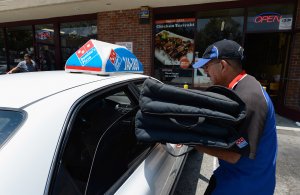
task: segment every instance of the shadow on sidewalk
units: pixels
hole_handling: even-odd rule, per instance
[[[203,159],[203,154],[196,151],[196,150],[192,150],[188,155],[186,162],[176,188],[173,195],[195,195],[197,192],[197,185],[199,180],[201,180],[207,183],[209,182],[209,178],[207,178],[204,176],[200,174],[200,171]]]
[[[280,115],[276,114],[276,126],[290,128],[299,128],[300,131],[300,126],[298,126],[296,122],[298,121],[294,121],[286,118]]]

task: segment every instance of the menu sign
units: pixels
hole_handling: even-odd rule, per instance
[[[180,67],[184,69],[188,68],[191,64],[193,59],[194,47],[194,39],[195,22],[195,18],[183,18],[181,19],[177,19],[159,20],[155,21],[155,59],[157,63],[162,66],[178,65]]]

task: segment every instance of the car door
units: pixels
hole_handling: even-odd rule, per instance
[[[126,181],[122,181],[111,187],[105,194],[130,195],[134,194],[138,195],[143,194],[170,194],[175,189],[177,181],[179,177],[187,156],[186,154],[188,147],[183,145],[169,144],[164,145],[160,144],[156,144],[151,150],[151,151],[143,161],[135,168],[134,172],[129,175]],[[134,86],[138,96],[142,89],[142,82],[135,82]]]
[[[129,82],[123,83],[112,85],[81,100],[73,111],[68,127],[65,132],[64,139],[60,147],[59,153],[57,157],[54,170],[52,176],[49,192],[51,194],[84,194],[88,179],[97,144],[102,135],[108,127],[112,125],[116,120],[124,115],[132,109],[138,106],[138,101],[129,88]],[[149,145],[144,145],[145,149],[149,147]]]
[[[148,182],[154,183],[157,178],[167,180],[174,161],[164,150],[157,151],[158,144],[153,144],[141,143],[137,141],[134,132],[134,124],[135,114],[138,109],[138,89],[132,81],[107,88],[82,100],[75,110],[73,116],[66,134],[56,163],[50,187],[49,194],[102,194],[106,193],[111,194],[115,193],[128,179],[147,158],[154,152],[164,155],[151,170],[158,173],[159,171],[164,174],[158,174],[154,177],[147,177],[147,175],[142,175],[136,180],[143,180],[146,176]],[[144,80],[140,80],[135,84],[141,84]],[[164,170],[159,169],[164,166]]]

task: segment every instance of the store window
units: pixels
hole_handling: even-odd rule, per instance
[[[274,32],[275,31],[290,30],[292,29],[292,25],[294,6],[293,4],[287,4],[281,5],[277,4],[279,5],[272,5],[260,7],[256,7],[248,8],[247,28],[247,32],[255,32],[270,31]]]
[[[287,66],[288,62],[288,55],[291,42],[291,33],[285,32],[274,32],[270,33],[250,33],[246,34],[245,39],[245,65],[244,67],[245,71],[255,77],[267,91],[270,96],[275,106],[277,104],[280,92],[279,87],[283,77],[282,73],[283,73]]]
[[[193,69],[191,65],[193,61],[194,47],[195,18],[182,18],[178,19],[171,19],[155,20],[155,57],[154,61],[155,67],[155,77],[162,81],[173,85],[177,85],[181,87],[185,84],[192,84],[192,75]]]
[[[244,24],[244,9],[235,9],[217,10],[202,12],[197,13],[197,26],[195,38],[195,63],[199,57],[201,57],[207,47],[211,44],[217,41],[224,39],[228,39],[233,40],[241,44],[242,40]],[[194,71],[194,87],[206,87],[211,85],[211,81],[204,72],[202,68]]]
[[[66,64],[65,63],[70,56],[75,52],[85,43],[90,39],[96,39],[97,37],[97,24],[96,20],[91,20],[93,21],[85,21],[75,22],[65,23],[61,23],[60,27],[61,45],[62,60],[62,64]]]
[[[32,26],[21,26],[17,27],[7,28],[8,46],[9,59],[9,63],[10,69],[17,65],[21,60],[22,62],[25,53],[34,54],[33,39],[33,35]]]
[[[5,53],[6,49],[5,51],[4,37],[4,34],[3,29],[0,29],[0,74],[4,74],[6,72],[7,68],[7,62]]]
[[[256,78],[266,90],[271,98],[275,106],[279,103],[280,93],[280,87],[284,73],[287,68],[289,51],[292,38],[292,34],[291,34],[294,6],[291,4],[281,4],[276,5],[271,5],[259,7],[254,7],[248,8],[247,29],[245,36],[245,42],[244,46],[245,50],[245,70]]]
[[[35,25],[35,31],[36,49],[37,61],[41,70],[45,71],[50,70],[55,70],[55,44],[55,40],[54,25],[52,24],[43,24],[41,25]]]

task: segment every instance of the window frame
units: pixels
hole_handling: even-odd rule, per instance
[[[128,97],[134,105],[138,106],[138,102],[139,92],[136,88],[135,83],[141,83],[147,78],[139,78],[137,79],[131,79],[126,81],[122,81],[103,87],[97,89],[85,95],[74,103],[66,119],[63,129],[52,164],[50,170],[47,182],[45,189],[45,193],[52,194],[55,186],[55,182],[57,178],[59,170],[60,164],[61,166],[63,154],[66,148],[76,117],[81,109],[89,102],[94,98],[104,96],[108,94],[112,94],[117,91],[126,91]],[[124,181],[131,175],[127,173],[133,172],[133,171],[147,156],[149,154],[148,149],[144,155],[144,152],[136,159],[138,161],[132,165],[127,172],[122,175],[123,181]],[[153,149],[153,145],[151,145],[149,151]]]
[[[22,119],[21,121],[14,129],[5,140],[5,141],[2,142],[4,143],[0,143],[0,150],[6,145],[19,130],[23,125],[27,119],[28,115],[27,112],[21,109],[8,108],[4,107],[0,107],[1,112],[2,111],[6,111],[17,112],[21,114],[22,115]]]
[[[134,171],[140,164],[141,161],[145,159],[146,156],[150,154],[150,151],[152,151],[154,144],[146,144],[150,146],[148,147],[147,147],[140,153],[133,158],[132,159],[128,164],[128,169],[124,172],[121,175],[105,192],[105,194],[111,194],[115,193],[118,189]],[[138,110],[138,105],[131,110],[125,114],[121,116],[110,125],[102,135],[101,137],[102,137],[106,138],[107,134],[108,132],[108,134],[112,133],[113,136],[116,133],[112,131],[116,130],[115,126],[119,124],[122,120],[128,117],[133,114],[135,115],[135,114]],[[93,174],[92,172],[95,165],[97,168],[97,164],[94,164],[96,158],[99,158],[97,149],[98,151],[98,146],[100,143],[101,145],[103,140],[100,138],[98,142],[96,151],[95,152],[92,165],[90,171],[89,178],[86,185],[85,194],[90,194],[89,191],[91,175]],[[116,169],[112,170],[115,171],[115,170]]]

